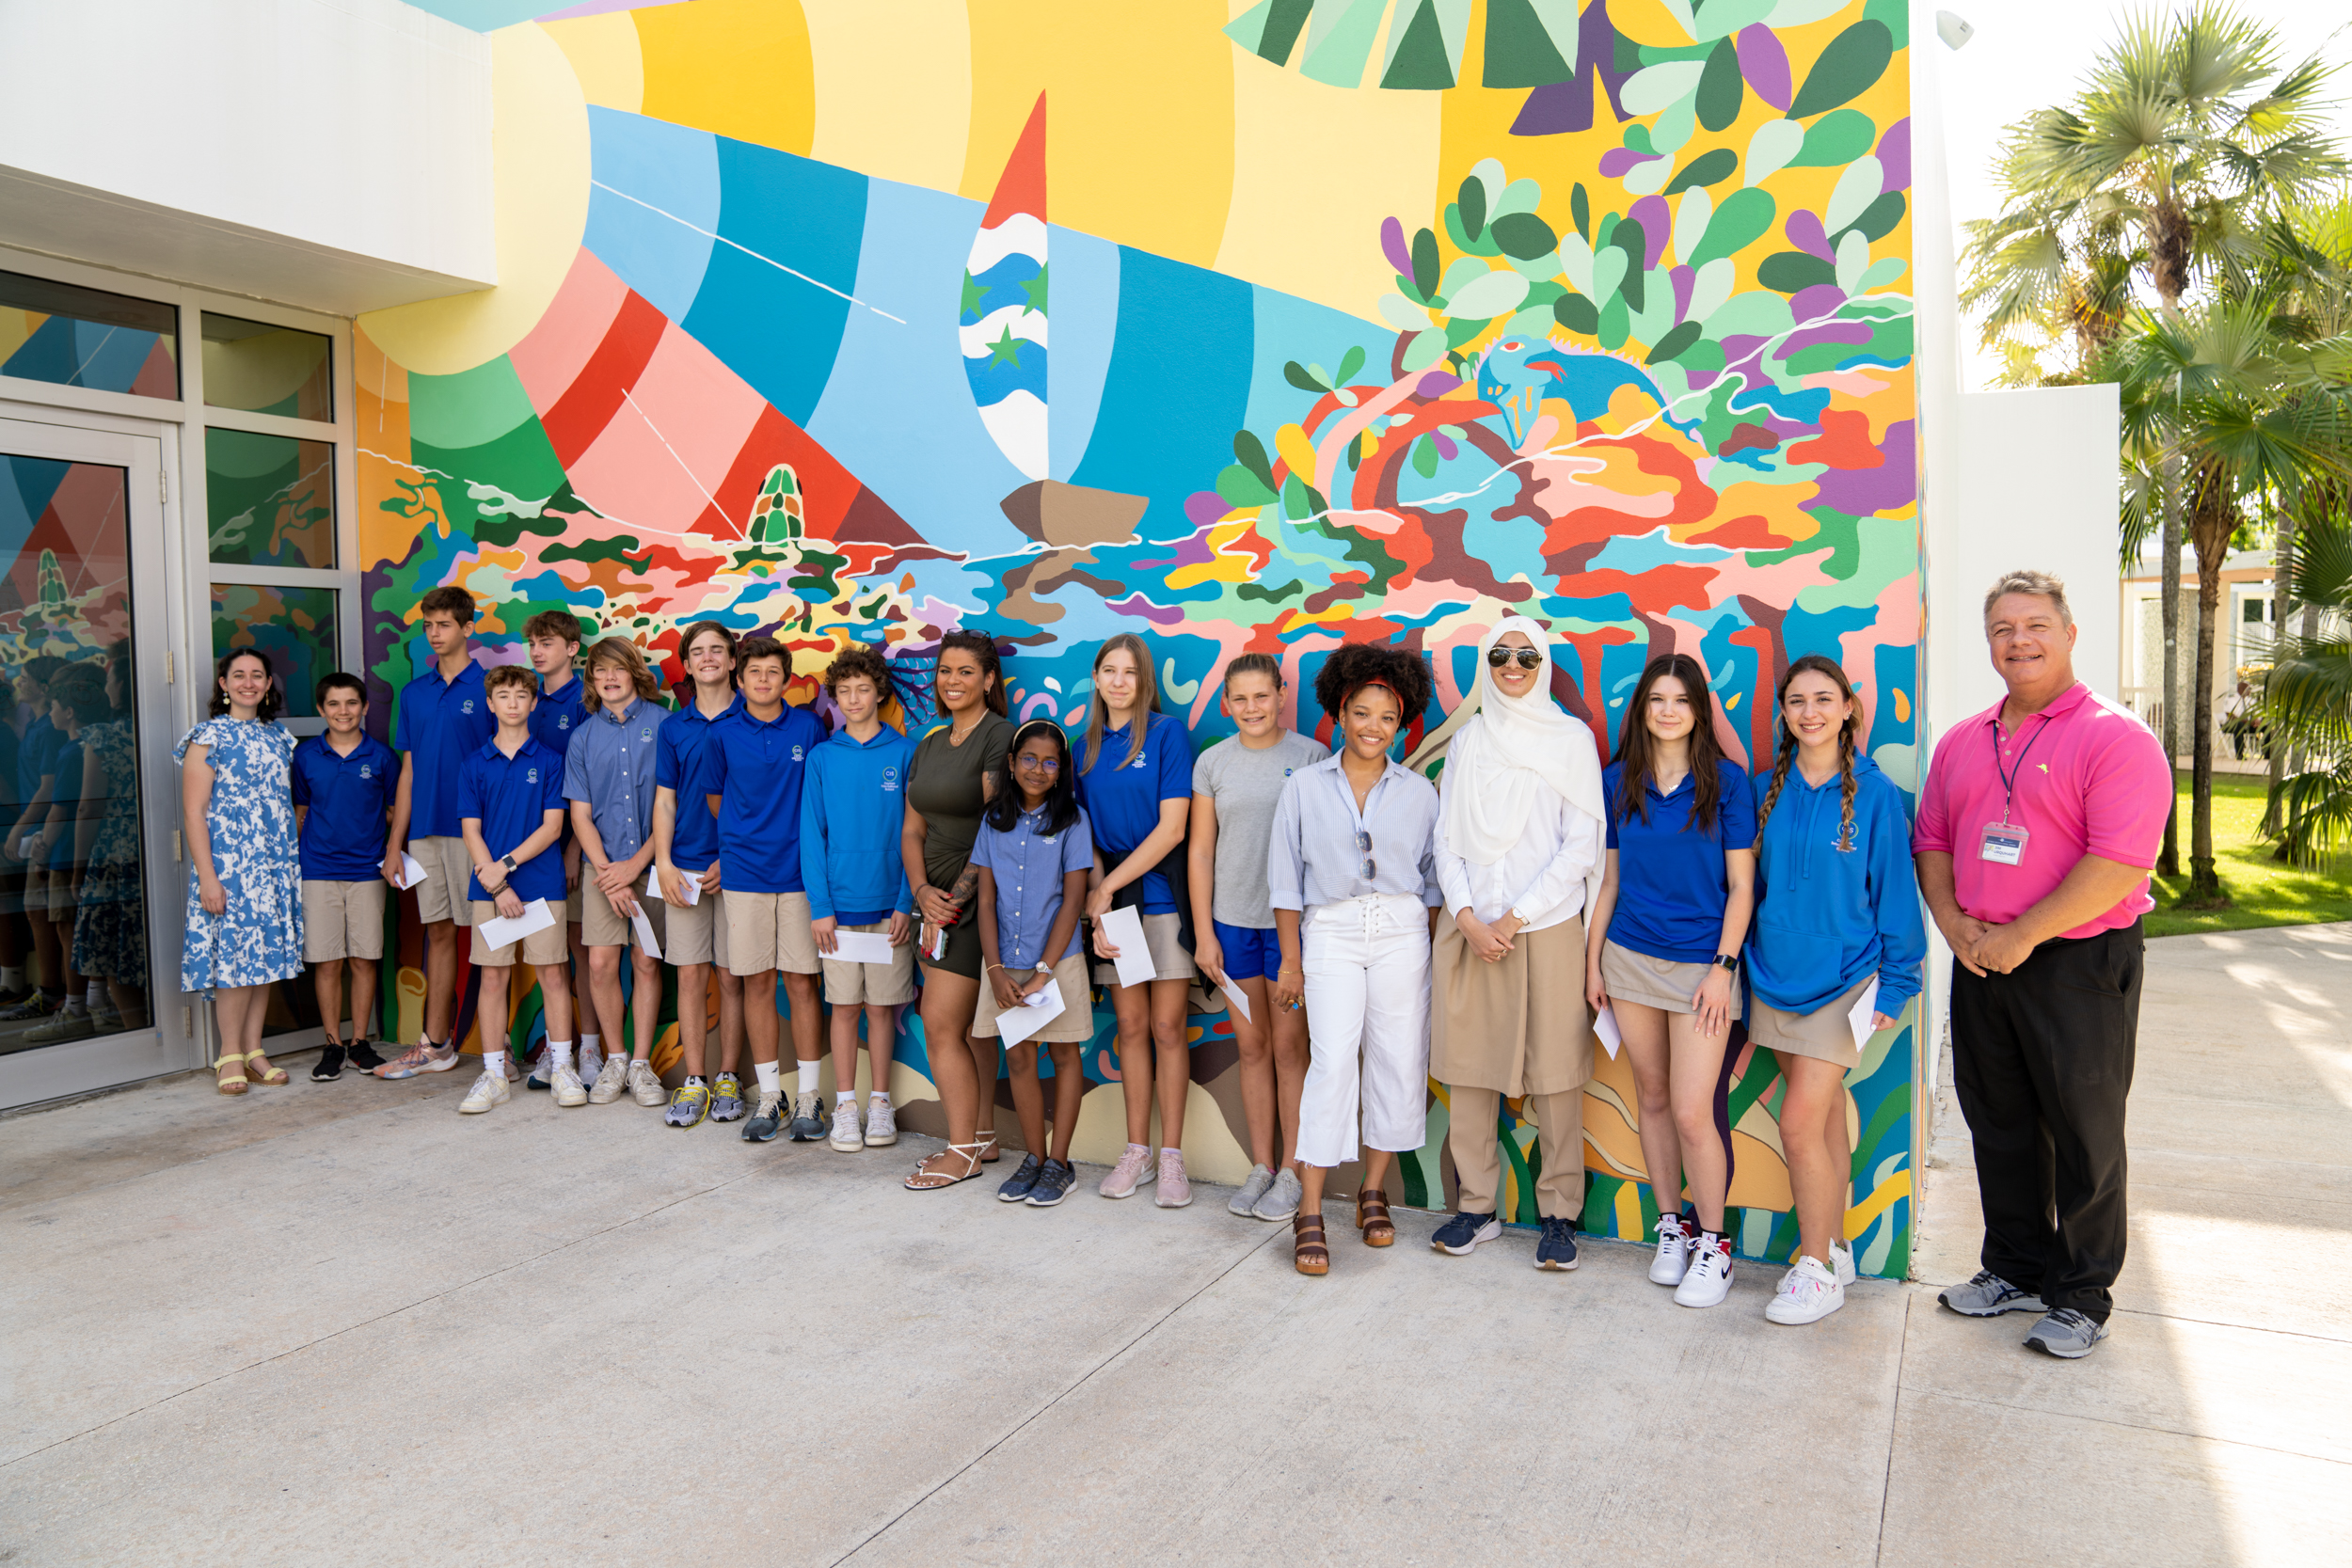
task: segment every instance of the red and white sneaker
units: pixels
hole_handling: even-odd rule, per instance
[[[1710,1307],[1721,1304],[1727,1295],[1734,1275],[1731,1244],[1727,1237],[1702,1231],[1693,1246],[1689,1269],[1675,1293],[1676,1304],[1692,1307]]]
[[[1692,1247],[1696,1235],[1677,1214],[1661,1214],[1657,1225],[1657,1248],[1647,1277],[1654,1283],[1664,1286],[1679,1286],[1689,1269]]]
[[[425,1040],[421,1040],[399,1057],[377,1068],[375,1075],[384,1080],[403,1080],[423,1073],[448,1071],[457,1065],[459,1053],[453,1045],[437,1047]]]

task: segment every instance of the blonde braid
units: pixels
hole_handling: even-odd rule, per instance
[[[1855,752],[1854,720],[1851,715],[1840,730],[1839,759],[1841,781],[1841,832],[1836,847],[1840,852],[1851,852],[1855,847],[1855,805],[1858,784],[1853,764]]]
[[[1797,749],[1794,737],[1784,722],[1780,727],[1782,733],[1771,785],[1758,812],[1756,838],[1755,847],[1759,853],[1762,849],[1765,827],[1782,791],[1792,767]]]

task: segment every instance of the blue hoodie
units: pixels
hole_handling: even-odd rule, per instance
[[[1851,852],[1836,848],[1842,826],[1842,785],[1836,776],[1815,788],[1793,768],[1764,828],[1756,876],[1757,906],[1746,946],[1745,972],[1751,994],[1784,1012],[1807,1015],[1835,1001],[1875,971],[1882,985],[1876,1010],[1894,1016],[1919,990],[1926,944],[1911,856],[1908,814],[1900,790],[1866,756],[1856,758],[1855,830]],[[1750,782],[1759,816],[1772,784],[1772,773],[1760,770]]]
[[[799,842],[803,876],[813,919],[833,918],[846,926],[879,924],[894,911],[914,912],[912,895],[905,878],[900,837],[914,742],[885,723],[872,741],[860,743],[843,728],[811,750],[802,794]]]

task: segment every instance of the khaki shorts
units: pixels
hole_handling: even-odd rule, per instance
[[[1181,918],[1177,913],[1143,914],[1141,918],[1147,948],[1153,962],[1155,980],[1192,979],[1198,973],[1190,956],[1180,943]],[[1096,956],[1093,960],[1096,982],[1114,987],[1118,985],[1116,965]]]
[[[728,953],[725,967],[739,978],[773,970],[813,975],[820,972],[806,893],[745,893],[724,890],[721,895]]]
[[[564,920],[569,925],[580,926],[585,923],[586,895],[590,890],[593,879],[592,874],[593,868],[582,861],[580,880],[568,891],[564,906]]]
[[[428,874],[426,879],[415,888],[420,919],[427,924],[450,920],[464,927],[474,924],[474,910],[490,906],[469,902],[466,894],[473,869],[462,837],[430,836],[410,840],[405,852],[420,863]]]
[[[350,881],[305,879],[301,885],[305,925],[304,961],[315,963],[353,958],[375,960],[382,958],[386,903],[389,888],[380,878]]]
[[[1850,1071],[1860,1065],[1862,1053],[1853,1037],[1849,1016],[1877,976],[1869,974],[1846,993],[1808,1014],[1792,1014],[1752,998],[1749,1009],[1749,1037],[1756,1047],[1828,1062]]]
[[[565,925],[561,920],[516,942],[496,949],[489,947],[479,927],[500,916],[495,903],[485,901],[472,901],[469,921],[466,923],[474,927],[470,947],[470,962],[478,967],[511,967],[518,962],[532,965],[564,964],[569,960],[569,949]]]
[[[1626,1001],[1674,1013],[1690,1014],[1695,1011],[1692,1000],[1712,966],[1700,962],[1679,962],[1633,953],[1612,941],[1604,942],[1600,973],[1611,1001]],[[1732,977],[1728,1006],[1735,1020],[1740,1012],[1741,982],[1736,973]]]
[[[898,1006],[914,1000],[914,942],[912,937],[908,942],[892,950],[892,960],[887,966],[842,961],[819,953],[825,1002],[836,1006]],[[880,923],[838,927],[838,931],[888,934],[888,920]]]
[[[582,885],[582,942],[587,947],[637,945],[633,920],[615,911],[605,894],[585,879]],[[664,934],[666,916],[672,912],[662,899],[644,895],[641,886],[637,891],[638,906],[645,911],[658,942],[662,944],[664,958],[668,957],[668,937]]]
[[[727,922],[722,910],[723,895],[707,891],[695,905],[680,908],[660,900],[666,924],[663,938],[666,960],[674,965],[714,964],[726,969],[728,957]]]
[[[1073,950],[1054,966],[1053,975],[1065,1002],[1064,1010],[1029,1039],[1048,1043],[1083,1043],[1093,1038],[1095,1024],[1084,955]],[[974,1038],[1000,1038],[999,1014],[993,985],[985,980],[979,989],[974,1022],[967,1034]],[[1018,975],[1025,984],[1029,975],[1025,971]]]
[[[70,869],[52,868],[48,874],[47,895],[47,913],[52,924],[70,924],[74,920],[77,904]]]

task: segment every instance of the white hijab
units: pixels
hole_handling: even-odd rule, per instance
[[[1434,736],[1413,763],[1431,761],[1441,748],[1446,757],[1442,807],[1447,847],[1473,864],[1492,865],[1516,847],[1543,790],[1548,789],[1597,822],[1606,820],[1597,749],[1589,727],[1562,709],[1549,694],[1551,665],[1548,629],[1527,617],[1513,615],[1499,621],[1480,642],[1474,694],[1454,717],[1463,721],[1448,739]],[[1545,659],[1527,696],[1510,696],[1494,684],[1486,659],[1489,651],[1512,631],[1522,633]]]

